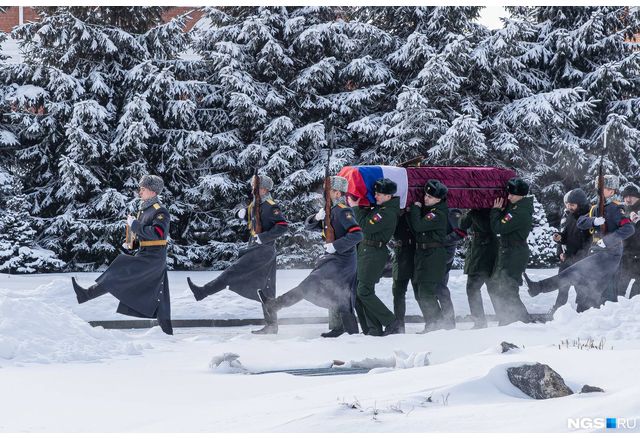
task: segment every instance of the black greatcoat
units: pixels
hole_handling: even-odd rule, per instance
[[[355,219],[352,209],[340,203],[332,207],[330,221],[335,233],[335,240],[333,244],[336,252],[332,254],[326,253],[320,257],[311,273],[295,288],[277,298],[277,302],[281,307],[290,306],[304,298],[317,306],[329,309],[339,313],[352,313],[355,302],[355,295],[357,264],[356,246],[363,238],[362,230]],[[306,229],[322,229],[322,223],[315,220],[314,215],[307,217],[305,224]]]
[[[166,262],[167,250],[166,243],[162,245],[144,246],[145,242],[154,241],[165,241],[168,237],[170,218],[169,211],[157,202],[138,213],[137,219],[131,224],[131,231],[135,234],[140,247],[134,255],[120,254],[109,267],[95,282],[103,289],[116,297],[120,302],[116,312],[123,314],[143,318],[156,318],[162,330],[168,334],[172,334],[170,299]]]
[[[226,288],[248,299],[260,301],[256,291],[260,289],[269,297],[275,297],[276,291],[276,249],[275,245],[276,239],[287,231],[288,225],[278,205],[270,197],[261,203],[260,218],[263,232],[257,235],[254,231],[255,217],[255,212],[252,204],[248,208],[249,227],[252,236],[246,248],[240,250],[238,259],[213,281],[211,287],[215,290],[221,290]],[[257,243],[256,237],[260,238],[261,245]]]

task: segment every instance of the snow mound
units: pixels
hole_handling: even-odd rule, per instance
[[[233,353],[227,352],[220,355],[214,356],[210,362],[209,366],[213,371],[215,373],[227,374],[238,373],[246,373],[248,372],[241,363],[238,359],[240,355]]]
[[[95,361],[121,355],[139,355],[144,346],[133,343],[126,334],[110,332],[102,328],[94,328],[67,309],[43,301],[28,297],[12,297],[7,294],[0,294],[0,362],[6,361],[10,363],[45,363],[79,361]]]
[[[640,295],[630,299],[620,297],[618,302],[608,302],[599,309],[591,309],[579,314],[568,304],[558,309],[554,316],[554,320],[546,324],[551,328],[563,333],[573,338],[604,338],[608,340],[619,340],[640,339]]]

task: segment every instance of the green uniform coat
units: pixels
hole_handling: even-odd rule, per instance
[[[526,269],[529,258],[529,250],[527,242],[527,237],[532,229],[533,217],[533,197],[525,197],[513,204],[509,203],[505,209],[492,209],[490,215],[491,229],[496,235],[500,235],[499,239],[500,245],[494,273],[503,272],[509,277],[517,281],[518,285],[522,285],[522,274]]]
[[[386,244],[391,238],[395,230],[400,211],[400,201],[398,197],[393,197],[391,200],[379,206],[369,207],[353,207],[355,216],[362,230],[364,237],[363,241],[358,245],[358,259],[357,276],[358,282],[373,284],[377,283],[380,279],[389,255]],[[385,244],[381,246],[375,246],[369,245],[366,241],[381,242]]]
[[[441,282],[446,272],[447,258],[447,253],[444,247],[444,243],[446,239],[448,220],[448,207],[446,201],[443,200],[433,206],[421,208],[414,204],[411,206],[410,215],[410,223],[416,237],[417,246],[415,254],[415,268],[414,279],[416,283],[430,282],[437,283]],[[441,245],[438,247],[424,249],[420,248],[420,244]]]
[[[414,267],[415,245],[416,241],[409,223],[409,214],[407,212],[399,218],[397,226],[393,236],[395,241],[393,267],[392,268],[392,276],[394,280],[407,280],[412,278],[414,273]]]
[[[484,274],[489,276],[493,273],[498,251],[499,241],[491,229],[490,220],[490,209],[484,209],[480,210],[472,209],[465,214],[460,222],[460,228],[465,231],[469,231],[472,238],[470,246],[465,258],[464,274],[471,275]]]

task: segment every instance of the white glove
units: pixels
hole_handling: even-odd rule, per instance
[[[122,245],[122,246],[125,250],[129,250],[131,249],[128,243],[124,242]]]
[[[321,221],[325,219],[326,215],[325,209],[323,208],[321,208],[316,214],[314,218],[315,218],[316,221]]]
[[[336,252],[336,250],[333,244],[334,243],[324,244],[325,250],[326,252],[330,254],[332,254]]]
[[[630,215],[630,219],[633,223],[637,223],[640,219],[640,215],[636,212],[632,212]]]
[[[137,219],[133,216],[129,215],[127,217],[127,221],[126,221],[129,227],[131,227],[132,223]]]
[[[246,217],[247,210],[244,208],[240,209],[236,212],[238,218],[243,219]]]
[[[256,235],[255,240],[257,244],[262,244],[262,242],[259,236],[260,235]]]
[[[605,218],[603,217],[595,217],[593,222],[594,226],[599,226],[605,223]]]
[[[422,207],[422,203],[421,203],[417,201],[413,203],[415,204],[413,205],[415,205],[421,208]]]
[[[600,239],[597,244],[597,246],[601,247],[602,248],[606,248],[606,245],[603,239]]]

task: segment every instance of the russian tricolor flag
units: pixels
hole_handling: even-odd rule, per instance
[[[348,183],[348,191],[352,196],[362,199],[361,204],[366,205],[375,204],[374,191],[374,185],[376,181],[386,177],[397,184],[397,191],[394,195],[400,197],[400,207],[405,208],[407,203],[408,183],[407,169],[402,167],[386,166],[346,166],[337,174],[347,179]]]

